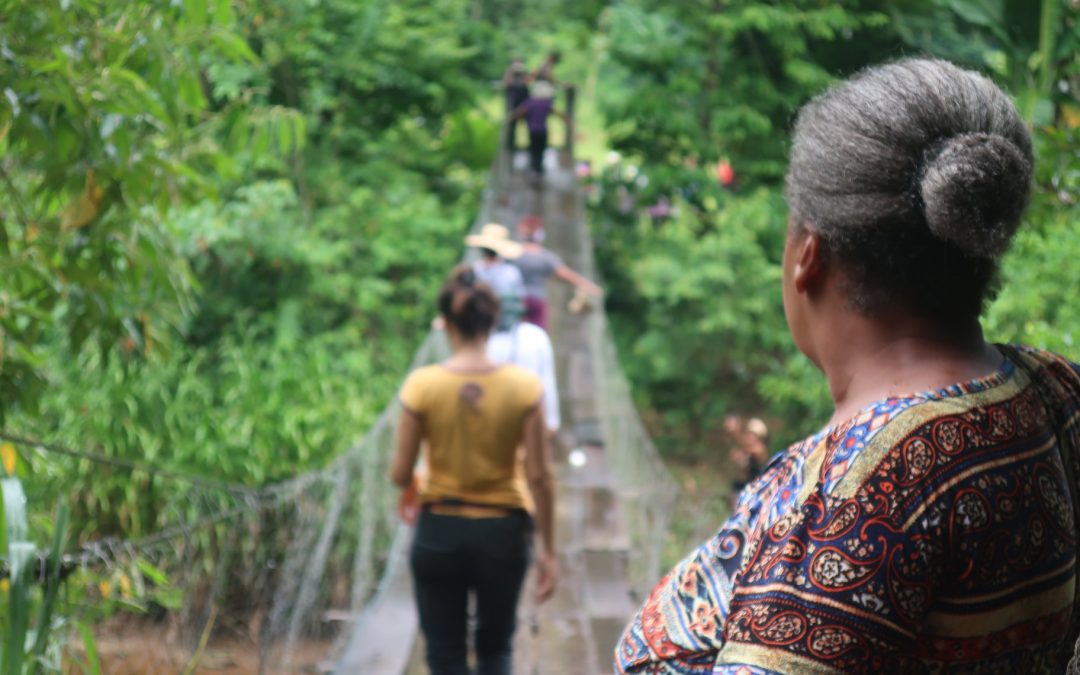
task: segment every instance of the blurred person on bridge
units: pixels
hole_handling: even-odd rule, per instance
[[[767,425],[759,418],[746,419],[736,414],[728,414],[724,420],[724,428],[733,441],[729,455],[734,473],[732,477],[732,488],[729,495],[730,507],[734,510],[740,492],[761,474],[768,460],[768,448],[766,443],[768,435]]]
[[[559,256],[542,245],[544,238],[543,219],[536,215],[526,215],[519,222],[517,228],[522,244],[522,251],[512,262],[520,271],[524,280],[525,298],[525,320],[547,330],[548,305],[547,296],[547,280],[553,276],[597,298],[603,297],[603,288],[566,266]]]
[[[557,82],[554,71],[561,59],[561,53],[557,51],[551,51],[545,58],[534,72],[530,74],[529,81],[544,80],[553,83]]]
[[[480,258],[474,262],[473,269],[479,279],[490,286],[498,298],[507,295],[520,295],[524,293],[524,278],[519,268],[509,262],[521,256],[524,250],[521,244],[511,239],[509,231],[505,226],[493,222],[483,226],[479,233],[468,235],[465,240],[466,246],[479,249]]]
[[[985,76],[939,60],[909,59],[866,70],[807,103],[796,120],[786,185],[790,214],[781,267],[782,303],[794,343],[826,377],[835,412],[824,428],[776,456],[741,493],[735,511],[713,538],[683,560],[658,584],[625,632],[615,654],[618,673],[1062,673],[1080,632],[1077,574],[1077,510],[1080,500],[1080,366],[1048,351],[986,342],[979,319],[1028,201],[1034,162],[1030,132],[1009,97]]]
[[[468,596],[475,596],[477,620],[474,642],[479,675],[509,675],[518,601],[532,553],[533,530],[538,532],[536,595],[540,602],[550,597],[558,577],[553,536],[553,487],[544,431],[543,387],[537,375],[513,364],[498,364],[487,356],[487,340],[498,318],[499,303],[491,289],[468,265],[456,268],[439,293],[438,304],[453,351],[447,361],[413,370],[399,391],[402,413],[390,472],[392,481],[405,490],[418,481],[420,512],[409,556],[420,622],[426,645],[426,660],[432,675],[468,675]],[[426,472],[419,481],[413,475],[423,444]]]
[[[504,73],[502,82],[506,103],[507,127],[507,138],[508,148],[512,154],[516,149],[516,134],[519,118],[512,117],[512,113],[525,103],[529,96],[528,75],[522,57],[515,57]]]
[[[500,294],[500,318],[495,330],[488,340],[487,351],[489,358],[498,363],[513,363],[533,372],[539,376],[544,389],[544,413],[545,425],[550,438],[560,429],[560,410],[552,343],[546,331],[536,325],[522,321],[525,309],[523,294],[515,290]]]
[[[548,144],[548,118],[553,114],[562,118],[567,125],[567,134],[573,133],[569,126],[569,117],[564,113],[555,110],[554,105],[556,89],[552,82],[546,79],[538,79],[531,86],[529,98],[510,114],[508,123],[513,124],[515,120],[524,118],[528,129],[530,166],[536,176],[542,176],[544,172],[544,159]]]

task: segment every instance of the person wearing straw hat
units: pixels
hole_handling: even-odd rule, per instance
[[[492,287],[497,297],[512,294],[524,295],[524,282],[520,269],[506,261],[519,257],[523,251],[522,245],[512,240],[506,227],[495,223],[490,223],[483,226],[478,233],[468,235],[465,240],[466,246],[479,249],[481,256],[473,265],[473,270],[480,280]]]
[[[525,118],[529,134],[530,167],[538,176],[544,173],[543,162],[548,143],[548,117],[553,114],[562,117],[565,122],[569,122],[568,117],[563,113],[554,110],[555,86],[547,79],[537,79],[532,86],[529,98],[510,115],[510,120]]]

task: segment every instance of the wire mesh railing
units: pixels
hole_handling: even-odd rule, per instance
[[[375,591],[383,572],[397,563],[391,552],[402,535],[396,514],[397,490],[386,481],[399,408],[395,400],[387,406],[363,438],[325,467],[261,489],[230,484],[40,442],[6,433],[2,438],[52,461],[74,460],[161,478],[188,486],[170,493],[169,503],[160,504],[160,526],[153,534],[135,539],[111,537],[82,544],[77,552],[65,554],[59,562],[68,584],[80,586],[81,603],[130,605],[142,597],[167,616],[135,621],[133,617],[116,631],[123,635],[96,648],[104,672],[179,672],[196,662],[208,634],[234,636],[226,641],[236,672],[273,672],[322,671]],[[445,337],[432,331],[417,351],[412,367],[438,362],[447,355]]]
[[[591,312],[586,323],[589,345],[589,358],[596,395],[596,411],[607,462],[615,478],[615,488],[630,537],[630,547],[627,573],[631,589],[639,598],[649,591],[661,574],[662,555],[677,496],[677,484],[667,469],[638,413],[629,384],[619,364],[618,352],[602,305]],[[574,267],[585,277],[600,281],[601,275],[595,261],[593,241],[585,219],[583,199],[580,190],[575,190],[572,221],[577,225],[562,233],[564,250],[572,255]]]

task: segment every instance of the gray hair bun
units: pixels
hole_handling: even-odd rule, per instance
[[[814,99],[799,111],[785,186],[792,222],[817,232],[845,270],[852,306],[868,314],[901,304],[946,325],[978,318],[995,278],[999,261],[1019,227],[1028,200],[1033,164],[1031,137],[1026,125],[1008,96],[988,78],[938,59],[907,59],[865,70]]]
[[[1027,202],[1031,170],[1031,163],[1022,150],[1007,138],[997,134],[977,132],[956,135],[935,146],[927,154],[918,184],[918,192],[923,204],[927,226],[934,235],[951,243],[970,255],[993,259],[1004,253],[1017,229]]]

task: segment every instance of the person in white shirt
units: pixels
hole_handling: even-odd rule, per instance
[[[489,359],[498,363],[512,363],[532,371],[540,377],[544,391],[544,421],[549,433],[554,434],[560,427],[560,414],[554,362],[553,347],[546,331],[535,325],[521,320],[524,312],[524,303],[521,294],[512,291],[499,295],[501,308],[499,324],[489,337],[487,344],[487,355]]]

